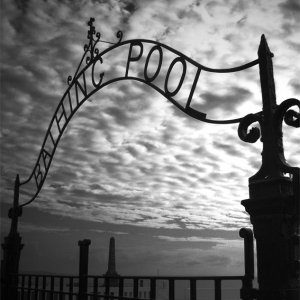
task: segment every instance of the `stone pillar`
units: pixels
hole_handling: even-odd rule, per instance
[[[251,229],[247,228],[242,228],[239,232],[240,238],[241,236],[244,240],[244,256],[245,274],[244,276],[242,288],[240,292],[240,298],[244,300],[251,300],[253,299],[256,292],[257,291],[253,289],[254,269],[254,254],[253,237],[253,233]]]
[[[11,227],[8,236],[4,238],[4,243],[2,244],[3,254],[3,258],[1,262],[1,299],[5,299],[18,300],[18,289],[17,291],[18,280],[19,264],[21,251],[24,245],[21,242],[21,237],[17,230],[18,224],[18,217],[22,215],[22,210],[19,204],[19,178],[18,174],[15,181],[14,198],[13,207],[9,211],[8,215],[11,220]]]
[[[259,122],[261,129],[255,128],[247,134],[253,138],[247,140],[242,138],[242,122],[240,123],[239,134],[242,139],[249,142],[256,142],[260,132],[263,145],[261,169],[249,179],[249,199],[242,201],[242,204],[250,215],[250,219],[254,230],[254,235],[256,239],[257,255],[258,296],[258,300],[300,300],[299,261],[299,204],[300,200],[299,187],[300,169],[288,165],[284,156],[282,137],[282,125],[283,119],[289,126],[300,127],[300,118],[299,113],[288,109],[296,104],[300,109],[300,102],[296,99],[287,99],[278,106],[276,102],[272,60],[273,55],[270,51],[264,35],[262,37],[258,52],[263,106],[263,111],[255,115],[248,115],[244,125],[248,126],[255,121]]]
[[[83,300],[87,299],[88,277],[87,279],[88,273],[88,262],[89,246],[92,242],[88,239],[85,239],[80,241],[79,240],[78,244],[80,248],[79,259],[79,300]]]

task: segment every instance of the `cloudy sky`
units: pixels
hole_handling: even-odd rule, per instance
[[[69,124],[58,146],[47,179],[37,199],[24,209],[19,228],[25,246],[22,252],[20,267],[22,271],[74,273],[78,271],[78,240],[88,238],[92,241],[90,248],[90,273],[101,274],[106,271],[109,236],[115,236],[117,249],[117,270],[122,274],[167,274],[196,275],[243,274],[243,243],[238,234],[240,227],[250,227],[249,218],[240,202],[248,197],[248,178],[257,172],[260,166],[261,143],[247,144],[238,139],[237,124],[227,125],[207,124],[193,119],[183,113],[156,91],[142,83],[127,80],[112,84],[100,90],[84,103]],[[93,16],[102,40],[113,43],[117,42],[116,31],[123,30],[123,40],[139,38],[154,40],[170,46],[203,65],[213,68],[228,68],[238,66],[256,59],[261,35],[265,34],[274,57],[273,61],[278,104],[289,97],[299,98],[300,50],[300,6],[298,0],[226,0],[222,1],[196,0],[119,1],[111,0],[42,1],[38,0],[15,1],[1,0],[1,235],[1,241],[9,229],[9,221],[6,216],[13,199],[12,191],[16,174],[24,181],[32,171],[52,116],[67,87],[67,77],[74,74],[83,53],[83,46],[87,41],[87,21]],[[261,111],[261,99],[258,66],[238,73],[220,74],[201,72],[193,100],[199,109],[212,119],[226,119],[242,117],[249,113]],[[287,161],[294,166],[300,166],[299,144],[300,139],[296,129],[284,127],[284,143]],[[125,71],[124,59],[128,56],[128,46],[106,56],[103,66],[107,75]],[[140,62],[133,63],[130,72],[142,72],[149,48],[145,48],[145,53]],[[183,95],[192,84],[193,72],[188,67]],[[98,46],[100,52],[111,45],[101,42]],[[20,202],[25,203],[27,190],[20,195]],[[159,80],[164,80],[167,72],[162,68]],[[149,70],[155,71],[155,58],[149,65]]]

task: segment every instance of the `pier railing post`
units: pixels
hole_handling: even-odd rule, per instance
[[[85,300],[87,299],[88,281],[88,277],[87,279],[88,273],[88,262],[89,246],[92,242],[88,239],[86,239],[79,241],[78,244],[80,248],[79,261],[79,300]]]
[[[241,236],[244,240],[244,256],[245,274],[244,276],[242,288],[240,294],[241,299],[246,300],[251,300],[255,299],[253,294],[257,291],[253,289],[254,269],[254,253],[253,234],[252,230],[249,228],[242,228],[239,232],[240,238]]]

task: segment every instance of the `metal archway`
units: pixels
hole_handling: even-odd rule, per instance
[[[117,32],[118,42],[114,44],[100,53],[97,47],[97,43],[101,42],[100,33],[96,32],[93,25],[94,19],[91,19],[88,23],[89,26],[88,37],[90,43],[84,46],[84,53],[79,65],[73,77],[69,76],[68,81],[69,85],[58,105],[51,120],[35,165],[30,175],[27,179],[16,184],[20,188],[30,182],[34,182],[35,189],[30,200],[20,205],[20,207],[26,206],[36,198],[41,190],[47,176],[56,149],[65,129],[72,118],[77,111],[83,104],[87,100],[97,92],[103,88],[115,82],[126,80],[132,80],[143,82],[157,91],[165,97],[179,109],[189,116],[204,122],[216,124],[227,124],[240,122],[242,118],[227,120],[214,120],[206,118],[206,114],[191,107],[191,103],[201,70],[208,72],[221,73],[227,73],[240,71],[251,67],[259,63],[258,59],[244,65],[235,68],[223,69],[215,69],[206,67],[194,61],[190,58],[176,50],[168,46],[156,41],[141,39],[122,41],[122,31]],[[100,73],[96,72],[97,67],[103,65],[103,56],[117,48],[124,46],[128,49],[128,54],[125,73],[121,76],[106,80],[104,72]],[[193,83],[186,101],[185,106],[181,105],[175,98],[180,91],[186,76],[187,64],[190,64],[195,70]],[[144,45],[151,45],[151,49],[147,55],[145,63],[143,75],[139,76],[130,75],[130,63],[139,61],[144,53]],[[176,55],[170,64],[166,73],[164,85],[161,87],[154,82],[161,70],[163,58],[166,51]],[[169,79],[175,65],[178,65],[183,69],[175,89],[170,90],[169,85]],[[149,75],[148,67],[151,57],[155,51],[159,59],[154,74]],[[134,50],[138,50],[138,55],[134,55]],[[89,85],[93,89],[88,89]]]
[[[146,84],[156,90],[187,115],[203,122],[221,124],[239,123],[238,134],[241,140],[251,143],[256,142],[260,137],[263,144],[262,163],[259,171],[249,179],[250,199],[241,202],[250,214],[256,236],[261,234],[260,229],[264,226],[268,226],[268,218],[263,217],[267,214],[272,217],[277,216],[284,204],[288,206],[284,212],[289,216],[290,223],[285,222],[282,226],[287,226],[286,233],[291,241],[294,237],[299,240],[299,236],[294,236],[294,231],[300,221],[298,217],[300,193],[300,168],[289,166],[285,159],[282,140],[282,124],[284,120],[288,126],[300,127],[300,114],[290,108],[295,105],[300,109],[300,100],[293,98],[287,99],[279,105],[276,104],[275,87],[273,75],[272,55],[263,34],[258,52],[258,59],[239,67],[227,69],[214,69],[203,66],[175,49],[156,41],[141,39],[122,41],[123,34],[119,31],[116,35],[119,41],[100,53],[97,47],[98,42],[102,42],[100,33],[95,31],[94,21],[92,17],[88,23],[89,27],[88,36],[89,43],[84,46],[84,53],[74,76],[68,76],[68,87],[57,107],[51,120],[35,165],[29,177],[24,181],[20,181],[18,174],[15,181],[14,200],[13,206],[9,212],[9,216],[12,220],[10,232],[3,245],[4,251],[2,270],[3,274],[18,273],[18,268],[20,253],[22,248],[21,239],[17,231],[18,218],[22,213],[22,208],[34,201],[41,190],[46,178],[57,147],[65,129],[74,115],[87,99],[106,86],[115,82],[125,80],[135,80]],[[220,73],[227,73],[241,71],[259,64],[263,107],[262,111],[235,119],[227,120],[214,120],[206,118],[206,114],[191,107],[193,96],[201,71]],[[104,72],[96,73],[97,65],[103,65],[103,55],[123,46],[127,46],[128,53],[124,75],[107,80]],[[263,244],[270,236],[264,235],[263,239],[256,242],[265,249],[258,248],[258,275],[261,279],[260,289],[268,295],[269,278],[278,278],[271,272],[267,272],[263,261],[269,257],[270,244]],[[186,76],[187,64],[191,65],[195,70],[193,83],[183,106],[176,99],[176,95],[180,92]],[[169,65],[165,78],[163,86],[156,85],[155,80],[160,73],[164,54],[167,50],[176,56]],[[288,267],[289,278],[295,278],[297,272],[293,264],[295,245],[291,243],[286,246],[285,258],[280,259],[285,263],[289,261]],[[142,75],[136,76],[130,75],[130,64],[139,61],[143,55],[145,45],[150,45],[151,49],[147,54]],[[35,187],[30,200],[20,205],[19,200],[20,187],[33,182]],[[182,69],[177,85],[170,90],[169,79],[177,63]],[[159,59],[154,73],[149,74],[148,70],[149,62],[154,52]],[[287,199],[285,203],[276,204],[269,212],[267,209],[273,198],[277,201],[278,195],[283,199]],[[268,228],[267,234],[272,234],[272,228]],[[252,127],[253,123],[259,123],[259,127]],[[278,281],[274,286],[282,284]],[[139,52],[136,56],[134,50]],[[263,299],[276,299],[267,297]],[[284,175],[289,173],[290,177]]]

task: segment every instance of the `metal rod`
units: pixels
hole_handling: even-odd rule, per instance
[[[175,298],[175,283],[174,279],[169,279],[169,300],[174,300]]]
[[[124,282],[123,278],[119,278],[119,295],[120,299],[122,299],[124,290]]]
[[[46,296],[46,291],[45,293],[46,287],[46,283],[47,277],[43,275],[42,280],[42,300],[45,300]]]
[[[21,286],[21,299],[25,298],[24,297],[24,293],[25,281],[25,275],[20,276],[22,277]]]
[[[135,277],[134,282],[133,297],[136,298],[138,298],[138,291],[139,289],[138,285],[139,281],[137,277],[136,279]]]
[[[64,280],[64,278],[62,277],[60,277],[59,286],[59,300],[64,300],[64,295],[63,291],[64,293],[63,289],[64,285],[63,286]]]
[[[190,282],[190,300],[196,300],[196,281],[195,279],[191,279]]]
[[[151,300],[155,300],[156,296],[156,280],[155,278],[151,278],[150,281],[150,298]]]
[[[106,277],[105,280],[105,293],[106,299],[108,299],[110,288],[110,278]]]
[[[39,287],[39,276],[36,276],[35,279],[35,292],[34,299],[37,300],[38,299]]]
[[[53,300],[54,298],[54,281],[55,277],[54,276],[50,276],[50,299]]]
[[[69,300],[72,300],[73,298],[73,277],[70,277],[69,280]]]
[[[32,285],[31,278],[33,276],[29,275],[28,278],[28,282],[27,297],[29,299],[31,299],[31,283]]]
[[[96,300],[97,300],[98,296],[97,298],[98,288],[98,277],[94,277],[93,280],[93,299]]]
[[[221,300],[221,281],[220,279],[216,279],[214,282],[215,286],[215,300]]]

